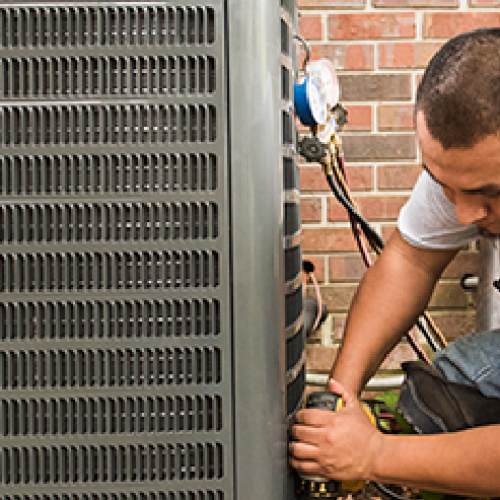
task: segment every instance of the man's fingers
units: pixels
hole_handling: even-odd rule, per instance
[[[321,427],[326,426],[333,412],[326,411],[321,409],[306,409],[300,411],[296,413],[294,420],[295,423],[313,427]]]
[[[318,453],[318,449],[315,445],[307,443],[299,442],[289,442],[289,455],[294,458],[298,460],[304,461],[314,461],[316,458]]]
[[[319,441],[318,434],[318,427],[313,427],[302,425],[294,425],[291,429],[291,436],[293,440],[299,441],[315,445]]]
[[[315,475],[319,475],[320,468],[317,462],[313,461],[306,461],[298,460],[292,457],[290,457],[289,463],[292,468],[296,470],[300,474]]]

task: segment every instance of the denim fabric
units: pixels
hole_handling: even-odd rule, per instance
[[[433,365],[437,367],[449,381],[469,385],[475,387],[484,395],[490,397],[500,398],[500,329],[480,333],[472,334],[463,339],[458,339],[436,354]]]

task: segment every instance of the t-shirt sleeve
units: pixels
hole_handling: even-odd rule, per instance
[[[478,229],[474,224],[464,226],[459,223],[454,206],[445,195],[441,186],[424,171],[420,176],[410,198],[401,211],[398,220],[398,228],[403,238],[412,246],[424,249],[457,249],[465,245],[479,236]]]

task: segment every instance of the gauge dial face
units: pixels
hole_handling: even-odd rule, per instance
[[[339,97],[339,87],[336,73],[332,63],[326,59],[311,62],[308,67],[308,71],[311,76],[319,82],[320,89],[323,94],[328,107],[332,108],[338,103]]]
[[[327,104],[324,95],[320,88],[319,82],[315,79],[309,76],[306,81],[307,97],[311,112],[311,114],[315,122],[320,125],[326,122],[327,116]]]

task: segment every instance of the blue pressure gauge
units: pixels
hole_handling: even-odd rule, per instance
[[[294,99],[297,115],[303,125],[310,127],[324,124],[327,119],[327,104],[324,94],[321,90],[317,80],[310,76],[306,76],[301,83],[294,84]]]

